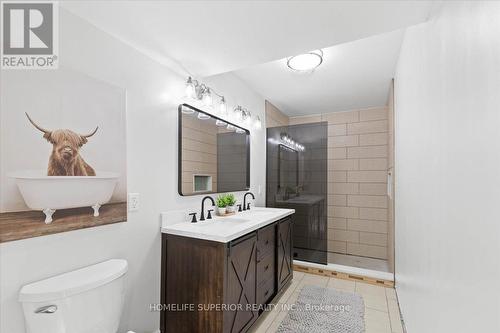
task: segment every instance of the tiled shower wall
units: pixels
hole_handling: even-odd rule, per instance
[[[388,109],[384,107],[324,114],[312,116],[290,118],[290,125],[323,121],[328,121],[328,251],[332,252],[387,259],[388,255],[388,203],[386,195],[387,189],[388,147]]]

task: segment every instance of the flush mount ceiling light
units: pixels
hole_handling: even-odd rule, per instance
[[[291,70],[299,72],[311,72],[323,63],[323,54],[322,50],[316,50],[310,52],[294,56],[287,59],[287,65]]]

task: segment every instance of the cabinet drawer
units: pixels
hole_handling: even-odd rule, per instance
[[[262,285],[258,287],[257,291],[257,295],[256,300],[257,298],[257,304],[264,304],[274,295],[275,291],[275,280],[274,278],[267,281]]]
[[[275,266],[275,257],[274,252],[268,252],[268,253],[261,261],[257,263],[257,286],[259,286],[264,283],[265,283],[269,280],[274,280]]]
[[[257,259],[259,261],[270,252],[274,252],[275,241],[276,229],[276,224],[274,223],[271,225],[258,230]]]

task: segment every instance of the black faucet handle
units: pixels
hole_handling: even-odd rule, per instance
[[[246,209],[249,210],[250,210],[250,203],[248,203]]]
[[[214,209],[208,209],[207,219],[212,219],[211,211],[212,213],[214,211]]]
[[[238,208],[238,212],[242,212],[242,204],[237,204]]]
[[[192,217],[191,223],[196,223],[197,221],[196,215],[197,213],[195,212],[193,213],[189,213],[190,217],[191,215]]]

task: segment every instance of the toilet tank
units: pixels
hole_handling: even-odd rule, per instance
[[[116,333],[119,323],[124,300],[124,278],[128,268],[127,261],[120,259],[113,259],[26,285],[20,291],[19,300],[22,304],[25,318],[27,333]]]

